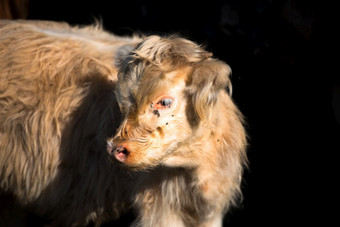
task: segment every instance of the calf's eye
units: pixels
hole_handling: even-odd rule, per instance
[[[152,102],[151,107],[154,109],[158,110],[162,109],[169,108],[171,107],[174,101],[175,100],[171,97],[167,96],[163,97],[165,96],[158,98],[156,102],[155,101],[155,106]]]
[[[162,106],[166,107],[170,107],[173,102],[173,100],[169,98],[165,98],[161,100],[160,103]]]

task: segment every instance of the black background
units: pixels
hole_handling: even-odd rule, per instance
[[[330,205],[335,205],[338,192],[335,188],[337,164],[336,156],[339,151],[339,130],[340,76],[337,67],[339,60],[335,36],[337,19],[335,7],[323,1],[306,1],[290,0],[280,1],[264,0],[242,1],[180,1],[176,0],[164,1],[120,1],[94,0],[90,1],[78,0],[31,0],[29,10],[28,19],[39,19],[65,21],[74,24],[89,24],[94,22],[95,18],[102,21],[105,29],[120,35],[130,35],[134,33],[166,35],[176,33],[203,45],[218,58],[228,63],[232,67],[233,99],[246,117],[249,140],[248,154],[250,163],[249,169],[245,171],[243,185],[244,200],[239,207],[231,209],[224,221],[224,226],[269,226],[317,223],[324,226],[333,219],[336,209]],[[117,224],[130,223],[131,216],[127,215]]]

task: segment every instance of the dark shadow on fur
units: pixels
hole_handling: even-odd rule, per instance
[[[116,175],[122,175],[122,178],[129,176],[126,174],[109,160],[106,150],[106,140],[114,134],[120,123],[122,118],[114,94],[114,84],[100,75],[94,75],[89,77],[90,81],[83,84],[86,88],[88,93],[81,106],[73,112],[71,118],[62,134],[60,149],[61,160],[56,178],[43,192],[32,207],[44,207],[44,210],[40,209],[37,213],[49,215],[45,217],[52,219],[54,224],[61,226],[69,226],[73,220],[84,220],[87,215],[92,211],[98,210],[104,207],[108,212],[103,216],[118,216],[119,212],[112,207],[114,203],[120,204],[125,206],[114,193],[117,182],[113,182],[112,178]],[[50,206],[44,206],[44,204],[50,204]],[[85,223],[79,223],[81,227]]]
[[[194,110],[194,106],[191,101],[192,97],[188,94],[187,96],[189,96],[187,103],[186,110],[185,109],[186,115],[186,116],[191,127],[193,129],[197,128],[200,121],[200,119],[196,112],[197,111],[192,111]]]

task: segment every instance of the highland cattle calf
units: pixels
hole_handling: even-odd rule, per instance
[[[137,217],[132,226],[188,226],[221,227],[223,215],[239,196],[242,173],[246,160],[245,148],[246,138],[241,114],[230,97],[231,85],[229,77],[231,70],[227,64],[215,58],[198,45],[188,40],[175,36],[162,37],[156,36],[141,38],[120,37],[110,34],[97,25],[80,27],[61,23],[45,21],[0,21],[0,191],[13,195],[21,205],[51,220],[51,226],[83,226],[93,221],[98,227],[102,222],[116,218],[129,209],[134,209]]]

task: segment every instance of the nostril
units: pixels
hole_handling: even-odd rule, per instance
[[[111,154],[112,155],[119,161],[121,162],[125,162],[125,161],[129,154],[129,152],[124,145],[120,145],[116,146],[112,149]]]
[[[116,147],[115,152],[120,153],[127,153],[127,152],[124,146],[123,145],[119,145],[121,146]]]

